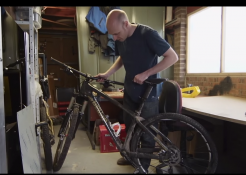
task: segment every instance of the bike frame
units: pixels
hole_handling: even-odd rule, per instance
[[[75,102],[79,95],[84,98],[82,107],[80,113],[83,115],[85,111],[88,101],[90,101],[98,114],[101,118],[111,137],[114,141],[116,145],[122,156],[126,157],[132,164],[136,168],[140,168],[144,172],[146,171],[138,165],[132,161],[132,158],[147,158],[161,160],[160,156],[146,153],[141,153],[141,154],[134,152],[130,152],[130,142],[136,124],[144,130],[145,132],[150,134],[159,144],[165,151],[168,151],[168,147],[163,144],[160,139],[153,134],[153,133],[141,122],[145,120],[140,116],[145,101],[148,97],[152,89],[155,84],[147,82],[148,86],[142,98],[141,97],[141,102],[138,109],[134,112],[124,107],[121,103],[104,93],[100,91],[92,85],[90,83],[91,81],[99,79],[97,77],[93,77],[88,74],[83,73],[77,70],[72,68],[65,64],[58,61],[53,58],[50,59],[64,66],[65,66],[68,71],[73,71],[86,78],[83,81],[79,94],[75,94],[71,99],[70,103],[68,107],[68,112],[72,110],[73,105],[82,105]],[[111,128],[109,119],[107,117],[104,113],[97,99],[101,96],[103,97],[126,112],[134,119],[130,126],[124,143],[114,134],[113,128]],[[150,127],[157,133],[161,135],[167,142],[171,143],[171,141],[155,127],[152,124]],[[125,84],[120,82],[114,81],[109,81],[113,84],[123,85]],[[93,92],[97,94],[95,96]]]

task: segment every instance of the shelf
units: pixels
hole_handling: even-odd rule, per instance
[[[29,21],[16,21],[18,20],[15,21],[24,32],[29,32]],[[33,28],[36,32],[37,30],[34,25]]]
[[[176,18],[170,21],[165,24],[165,29],[171,29],[175,26],[181,25],[180,24],[180,18]]]
[[[168,35],[169,34],[173,35],[174,33],[174,27],[178,27],[180,24],[181,23],[180,18],[174,18],[174,19],[170,21],[165,24],[165,31]]]
[[[19,26],[22,30],[26,32],[29,31],[29,21],[15,21]]]

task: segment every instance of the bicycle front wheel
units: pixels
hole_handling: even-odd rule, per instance
[[[204,127],[193,119],[187,116],[175,113],[166,113],[164,114],[159,114],[144,121],[144,125],[155,135],[161,140],[164,145],[168,147],[169,151],[165,151],[155,140],[152,146],[141,144],[140,138],[143,136],[144,132],[140,127],[137,128],[135,133],[131,141],[131,151],[139,154],[144,152],[145,153],[149,153],[161,156],[162,158],[158,160],[156,159],[151,159],[149,168],[147,160],[148,173],[166,174],[167,173],[183,174],[187,173],[192,174],[200,174],[215,173],[217,166],[218,160],[218,156],[216,148],[214,143],[207,131],[204,128]],[[146,162],[139,158],[134,158],[136,164],[142,165],[146,170]],[[163,138],[161,134],[167,136],[171,143]],[[152,130],[153,125],[157,126],[157,131]]]
[[[59,171],[63,164],[69,149],[73,136],[74,133],[79,111],[79,107],[76,105],[75,107],[74,105],[73,111],[70,113],[68,114],[70,115],[68,120],[66,124],[65,124],[63,129],[62,127],[60,131],[61,131],[57,148],[54,160],[53,167],[53,171]]]
[[[45,158],[45,162],[46,170],[50,171],[51,169],[52,171],[52,154],[51,145],[49,129],[48,125],[44,125],[42,126],[41,127],[41,137],[43,141],[43,145]],[[46,108],[42,106],[41,108],[40,106],[40,121],[43,122],[43,121],[47,122],[46,109]]]

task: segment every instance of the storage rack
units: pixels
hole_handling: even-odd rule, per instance
[[[35,26],[34,21],[35,18],[34,13],[34,6],[29,6],[29,21],[22,21],[14,20],[20,27],[24,32],[25,51],[26,73],[26,82],[27,106],[32,105],[33,109],[33,115],[34,123],[40,123],[39,95],[40,91],[39,84],[39,77],[38,54],[38,30]],[[0,173],[8,173],[7,163],[6,146],[6,140],[5,121],[4,100],[0,100],[0,151]],[[3,64],[2,43],[2,25],[0,21],[0,97],[4,97],[3,74]],[[40,147],[41,143],[40,134],[40,130],[38,127],[37,134],[38,134],[37,141],[37,147],[39,152],[40,166],[41,168],[41,154]],[[2,15],[1,8],[0,10],[0,18]]]

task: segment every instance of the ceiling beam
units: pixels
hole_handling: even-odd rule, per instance
[[[74,6],[44,6],[47,10],[47,8],[60,9],[74,9],[75,11],[76,7]]]
[[[62,9],[50,8],[46,8],[44,12],[45,13],[41,15],[44,16],[50,16],[65,17],[71,17],[71,18],[75,16],[76,14],[76,9]]]
[[[62,28],[58,27],[60,28],[56,27],[43,27],[38,30],[47,30],[60,31],[77,31],[77,28]]]
[[[58,22],[54,21],[48,19],[42,18],[43,21],[45,21],[57,24],[62,25],[69,27],[74,27],[72,26]]]

